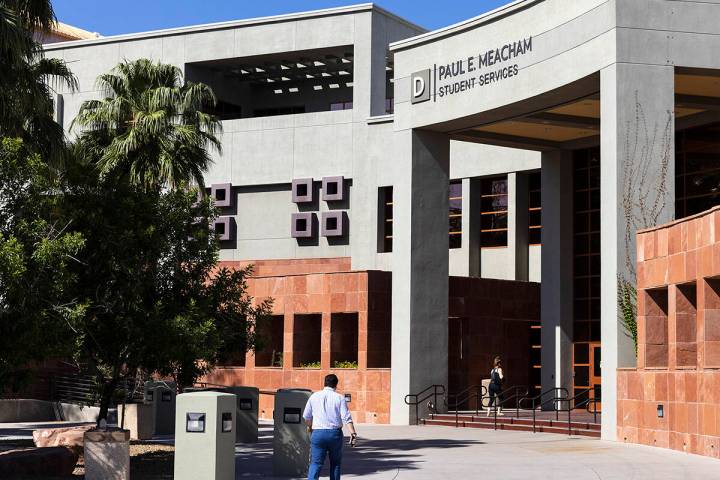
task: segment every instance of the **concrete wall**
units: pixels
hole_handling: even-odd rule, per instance
[[[59,403],[41,400],[29,399],[0,399],[0,423],[39,422],[48,422],[60,420],[74,422],[95,422],[99,413],[99,407],[95,407],[64,403]]]

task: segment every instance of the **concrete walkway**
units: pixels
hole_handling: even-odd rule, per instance
[[[361,438],[358,448],[345,448],[343,478],[384,479],[390,480],[399,479],[468,480],[478,478],[559,480],[600,479],[605,480],[720,479],[720,461],[668,450],[582,438],[570,438],[560,435],[445,427],[400,427],[367,425],[358,427]],[[237,446],[236,479],[272,478],[272,430],[265,427],[260,443],[253,447]]]

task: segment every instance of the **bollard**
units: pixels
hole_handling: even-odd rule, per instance
[[[274,413],[273,470],[275,476],[302,477],[307,475],[310,453],[310,439],[302,415],[307,402],[312,392],[304,389],[279,389],[275,396]]]
[[[259,389],[255,387],[241,386],[235,387],[227,387],[227,392],[237,395],[236,428],[236,443],[256,443],[258,440],[258,420],[259,398]]]
[[[174,382],[154,381],[146,381],[144,387],[144,400],[146,404],[151,404],[154,416],[153,431],[153,435],[174,435],[175,423],[176,395],[176,385]]]
[[[176,401],[174,480],[235,480],[235,434],[234,429],[236,410],[236,396],[228,393],[204,391],[178,395]]]

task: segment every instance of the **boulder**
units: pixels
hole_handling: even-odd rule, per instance
[[[89,425],[70,427],[40,429],[33,431],[33,440],[35,445],[42,448],[63,446],[75,450],[78,454],[82,453],[83,445],[83,437],[86,431],[87,431],[95,426],[89,423]]]
[[[78,459],[78,453],[69,448],[63,447],[49,447],[47,448],[33,448],[18,450],[12,450],[0,453],[0,478],[4,479],[23,478],[30,476],[55,477],[72,475]]]

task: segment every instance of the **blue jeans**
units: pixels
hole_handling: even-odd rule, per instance
[[[311,462],[309,467],[308,480],[315,480],[319,479],[320,472],[324,464],[326,453],[330,457],[330,480],[340,480],[343,443],[343,433],[341,429],[324,429],[322,430],[313,430],[311,440]]]

